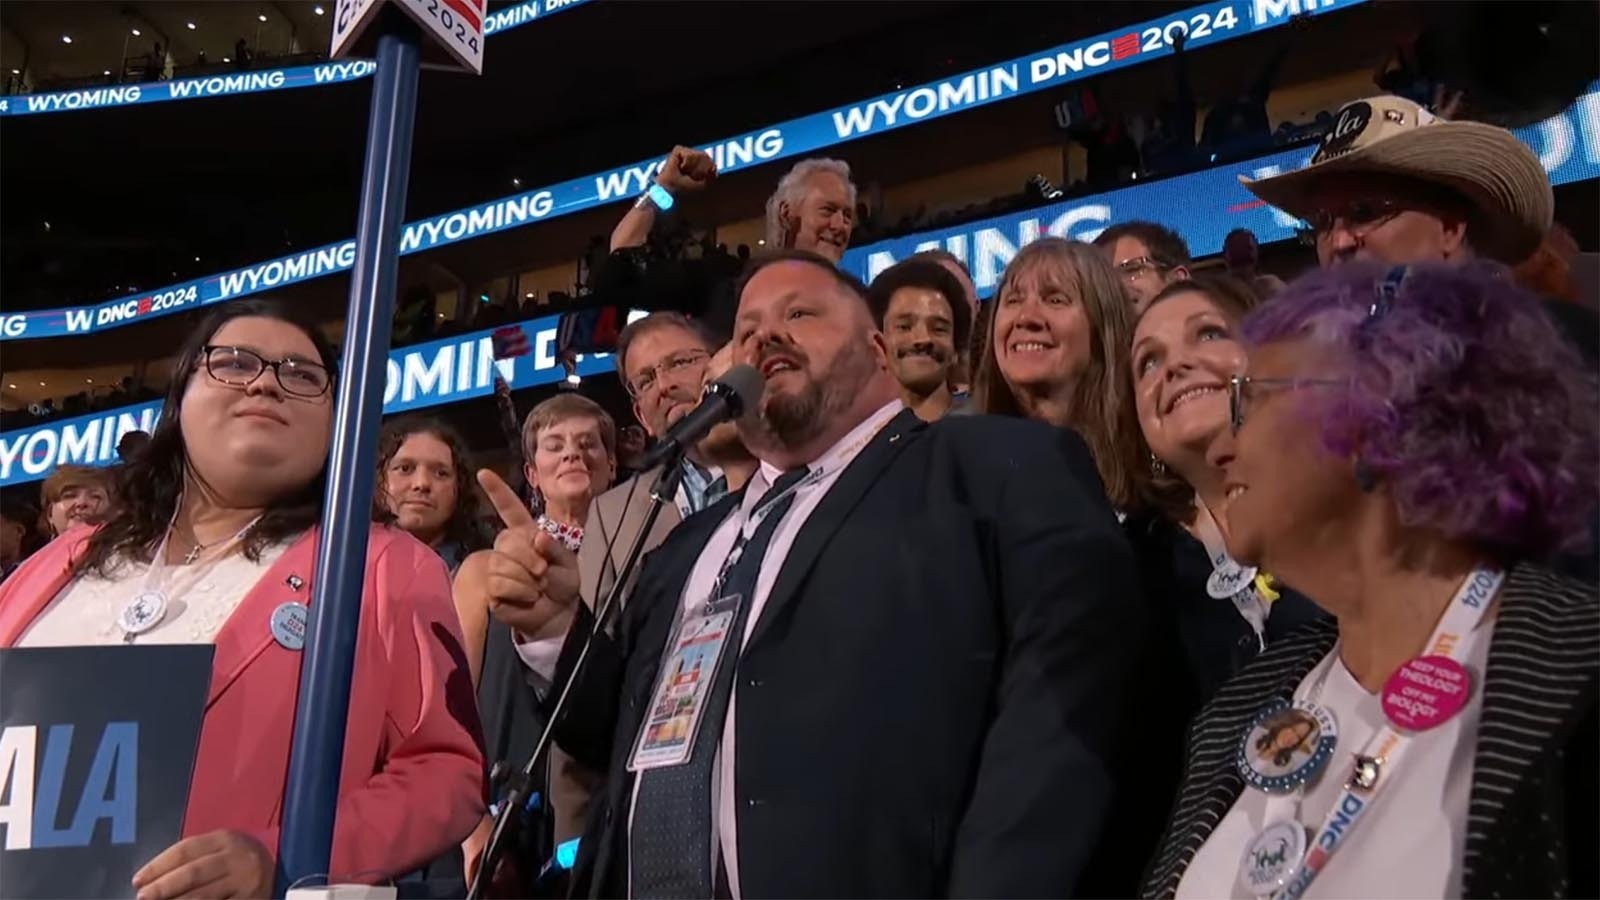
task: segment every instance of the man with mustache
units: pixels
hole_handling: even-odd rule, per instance
[[[945,267],[930,259],[909,259],[885,270],[872,282],[868,297],[877,328],[884,334],[891,370],[900,384],[902,401],[924,421],[937,421],[951,411],[954,400],[952,387],[961,366],[961,349],[968,345],[972,318],[961,285]]]
[[[1083,442],[1074,433],[1023,420],[960,416],[930,425],[905,408],[861,284],[818,255],[790,250],[757,264],[741,285],[734,360],[757,367],[767,382],[758,408],[737,425],[760,465],[746,488],[685,521],[647,558],[615,628],[598,632],[557,729],[557,743],[608,778],[578,852],[572,895],[633,897],[1068,896],[1076,891],[1111,803],[1110,758],[1136,646],[1146,623],[1133,562]],[[567,581],[561,554],[506,541],[502,602],[560,607],[551,585]],[[580,604],[558,671],[566,677],[594,624],[588,607]],[[517,499],[505,490],[491,496],[509,509]]]

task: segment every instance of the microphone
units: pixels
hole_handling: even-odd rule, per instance
[[[756,369],[748,365],[739,365],[731,368],[720,378],[707,385],[702,403],[669,428],[665,436],[645,454],[640,464],[640,471],[647,471],[660,465],[670,458],[685,452],[702,438],[717,424],[737,418],[757,404],[764,389],[764,380]]]

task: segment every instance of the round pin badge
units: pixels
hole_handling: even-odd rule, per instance
[[[1251,585],[1258,571],[1255,566],[1241,566],[1230,559],[1215,569],[1208,579],[1206,586],[1208,594],[1215,599],[1229,599]]]
[[[1337,722],[1329,709],[1304,701],[1291,702],[1279,699],[1263,708],[1246,732],[1237,754],[1237,766],[1244,779],[1253,786],[1268,793],[1288,793],[1316,778],[1332,757],[1337,743]]]
[[[270,623],[272,635],[279,645],[291,651],[298,651],[304,648],[308,616],[308,608],[300,602],[289,601],[281,604],[272,613]]]
[[[126,604],[119,613],[118,623],[123,632],[129,635],[140,635],[156,627],[163,619],[167,608],[167,599],[164,594],[158,591],[147,591],[139,594]]]
[[[1241,861],[1238,883],[1253,896],[1271,896],[1288,884],[1293,877],[1306,853],[1308,840],[1306,828],[1297,821],[1282,821],[1266,827],[1251,840]]]
[[[1382,704],[1385,713],[1392,723],[1401,728],[1416,731],[1431,729],[1447,721],[1461,711],[1471,694],[1472,680],[1470,673],[1459,663],[1446,656],[1430,655],[1412,659],[1397,669],[1386,683],[1382,693]]]

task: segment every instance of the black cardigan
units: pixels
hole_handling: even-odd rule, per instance
[[[1596,730],[1600,676],[1600,597],[1594,585],[1581,583],[1527,564],[1509,574],[1490,645],[1469,806],[1463,865],[1463,892],[1466,897],[1600,897],[1600,867],[1595,850],[1600,844],[1600,730]],[[1173,897],[1186,867],[1245,787],[1233,763],[1235,739],[1269,698],[1290,698],[1299,682],[1333,647],[1338,633],[1334,621],[1312,624],[1266,652],[1221,689],[1196,720],[1189,737],[1190,752],[1178,799],[1141,892],[1146,897]]]

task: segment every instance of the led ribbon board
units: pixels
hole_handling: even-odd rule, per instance
[[[1300,148],[1161,181],[1135,186],[949,228],[888,240],[846,252],[841,266],[867,283],[889,266],[920,250],[945,249],[967,264],[981,296],[987,296],[997,285],[1001,273],[1018,248],[1045,234],[1088,242],[1111,224],[1133,220],[1157,221],[1178,231],[1196,257],[1220,252],[1227,233],[1236,228],[1250,229],[1263,244],[1293,237],[1298,223],[1294,218],[1261,202],[1238,182],[1238,175],[1259,178],[1301,167],[1313,150]],[[1600,177],[1600,82],[1559,115],[1513,133],[1537,152],[1553,184],[1559,185]]]
[[[343,83],[370,77],[376,65],[365,59],[290,68],[246,71],[167,81],[99,86],[75,90],[0,97],[0,117],[131,106],[170,101],[209,98]],[[491,14],[484,22],[486,36],[528,24],[539,18],[580,5],[589,0],[530,0]]]
[[[398,349],[389,354],[383,410],[385,415],[490,395],[497,371],[514,390],[561,381],[567,373],[554,356],[559,316],[549,316],[520,323],[532,352],[515,358],[494,360],[492,328]],[[0,434],[0,487],[42,479],[61,464],[104,466],[119,462],[115,445],[124,433],[135,429],[153,433],[163,402],[153,401]],[[614,371],[610,356],[578,356],[577,373],[583,377]],[[629,321],[645,314],[635,310]]]
[[[1048,89],[1122,67],[1170,55],[1170,37],[1187,31],[1191,50],[1285,24],[1297,14],[1316,15],[1357,5],[1366,0],[1230,0],[1209,4],[946,79],[785,122],[704,146],[724,173],[819,150],[1036,91]],[[345,241],[97,305],[14,314],[0,319],[0,341],[88,334],[349,270],[354,260],[354,240]],[[408,224],[403,228],[400,253],[410,254],[597,207],[643,193],[662,161],[651,160],[507,197]]]
[[[1162,222],[1180,232],[1196,256],[1219,252],[1226,233],[1236,227],[1250,228],[1264,243],[1291,237],[1298,222],[1257,200],[1237,182],[1237,175],[1260,177],[1300,166],[1311,151],[1302,147],[1239,163],[946,229],[889,240],[847,252],[841,266],[867,282],[895,262],[923,249],[944,248],[968,264],[981,296],[990,294],[1017,249],[1045,234],[1089,241],[1109,224],[1138,218]],[[514,388],[553,383],[564,375],[552,356],[557,317],[522,323],[532,340],[532,355],[493,363],[491,329],[391,352],[384,410],[388,414],[472,398],[492,392],[492,365],[498,365]],[[152,428],[161,404],[150,403],[0,434],[0,486],[43,478],[61,462],[101,465],[116,462],[115,441],[127,430]],[[1537,151],[1554,185],[1600,178],[1600,83],[1560,115],[1514,133]],[[578,371],[585,376],[610,371],[608,358],[582,359]]]

